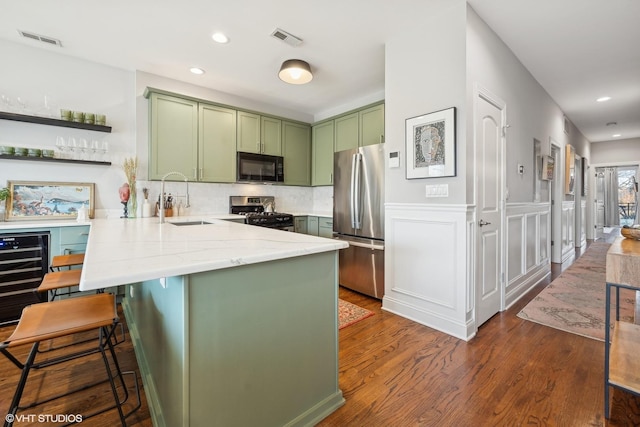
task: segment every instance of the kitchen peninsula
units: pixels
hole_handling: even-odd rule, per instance
[[[313,425],[345,403],[338,385],[337,270],[337,251],[347,245],[338,241],[235,223],[211,217],[179,217],[160,224],[158,218],[125,220],[107,219],[92,220],[80,288],[90,290],[119,285],[127,285],[123,306],[131,335],[155,426],[294,426]],[[178,226],[170,222],[208,222],[208,224]]]

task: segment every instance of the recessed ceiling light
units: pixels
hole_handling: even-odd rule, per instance
[[[202,69],[197,67],[192,67],[191,69],[190,67],[190,72],[197,75],[201,75],[205,73],[206,72]]]
[[[222,44],[228,43],[229,42],[229,38],[224,34],[219,32],[217,32],[212,35],[212,39],[216,42]]]
[[[621,136],[621,134],[613,134],[612,137],[616,138]]]
[[[605,102],[611,99],[611,97],[607,96],[602,96],[604,97],[597,98],[596,101],[599,102]]]

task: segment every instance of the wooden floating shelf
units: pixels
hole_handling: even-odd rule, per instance
[[[71,128],[88,130],[111,133],[113,127],[109,126],[106,126],[69,121],[45,117],[27,115],[5,112],[0,112],[0,119],[23,122],[40,124],[54,126]]]
[[[10,155],[0,155],[0,159],[16,160],[45,162],[64,163],[86,164],[97,165],[101,165],[108,166],[112,164],[111,162],[96,161],[84,160],[62,159],[58,158],[42,157],[20,156]]]

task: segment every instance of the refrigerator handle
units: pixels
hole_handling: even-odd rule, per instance
[[[353,201],[354,207],[354,229],[361,229],[362,226],[361,221],[361,208],[360,204],[361,198],[360,196],[361,192],[361,175],[362,153],[357,153],[354,155],[355,159],[355,190],[352,194]]]
[[[350,183],[349,199],[350,213],[351,227],[355,229],[355,200],[354,193],[355,195],[356,165],[356,154],[352,154],[352,159]]]

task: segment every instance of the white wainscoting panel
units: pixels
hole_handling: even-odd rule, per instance
[[[476,330],[472,314],[473,302],[472,276],[468,272],[474,268],[469,245],[473,245],[473,212],[469,206],[461,205],[386,204],[385,209],[385,294],[382,308],[399,315],[465,340],[471,339]]]
[[[505,294],[505,308],[509,307],[550,273],[550,203],[516,203],[506,205],[506,255],[507,282]]]
[[[562,261],[563,269],[565,265],[570,265],[575,259],[575,201],[562,201],[562,223],[561,227],[562,233]]]

